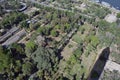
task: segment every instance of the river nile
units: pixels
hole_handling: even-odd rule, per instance
[[[101,2],[107,2],[108,3],[115,8],[120,10],[120,0],[99,0]],[[98,1],[98,0],[97,0],[97,1]]]

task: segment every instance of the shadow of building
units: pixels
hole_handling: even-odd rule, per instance
[[[87,80],[99,80],[99,78],[104,69],[106,63],[109,57],[110,52],[110,48],[108,47],[104,49],[96,62],[93,67]]]

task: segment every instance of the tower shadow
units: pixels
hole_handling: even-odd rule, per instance
[[[109,57],[110,52],[110,48],[108,47],[104,49],[98,59],[94,65],[94,67],[93,67],[87,80],[99,80],[100,76],[104,69],[106,63]]]

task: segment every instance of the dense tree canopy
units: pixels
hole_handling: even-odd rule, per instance
[[[28,43],[27,41],[25,48],[26,56],[30,57],[32,53],[36,50],[37,46],[34,41],[29,41]]]
[[[34,66],[31,62],[25,62],[22,66],[22,72],[27,75],[30,75],[32,73]]]
[[[45,36],[50,35],[50,32],[52,28],[52,27],[48,25],[46,26],[39,27],[38,32],[42,35],[47,35]]]
[[[0,25],[1,27],[0,28],[10,28],[12,26],[10,25],[17,24],[20,22],[24,20],[28,17],[27,15],[23,13],[14,12],[12,13],[11,13],[8,15],[4,17],[2,21],[0,21]]]
[[[58,36],[58,32],[54,30],[52,30],[51,33],[51,35],[55,37]]]
[[[120,13],[117,13],[117,18],[120,18]]]
[[[38,47],[38,49],[33,53],[32,58],[37,64],[38,69],[42,70],[46,70],[45,69],[49,71],[51,71],[53,67],[57,62],[57,58],[55,52],[51,49],[47,49],[42,47]]]
[[[12,62],[12,57],[11,56],[6,49],[2,49],[4,48],[0,46],[0,73],[5,72],[7,68],[8,69],[9,69]]]
[[[26,20],[25,20],[20,23],[20,24],[22,28],[28,28],[29,26],[29,25]]]

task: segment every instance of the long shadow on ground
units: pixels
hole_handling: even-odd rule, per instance
[[[110,48],[108,47],[104,49],[98,59],[94,65],[94,66],[91,71],[90,76],[89,74],[88,80],[99,80],[100,76],[104,69],[106,63],[109,57],[110,52]]]

